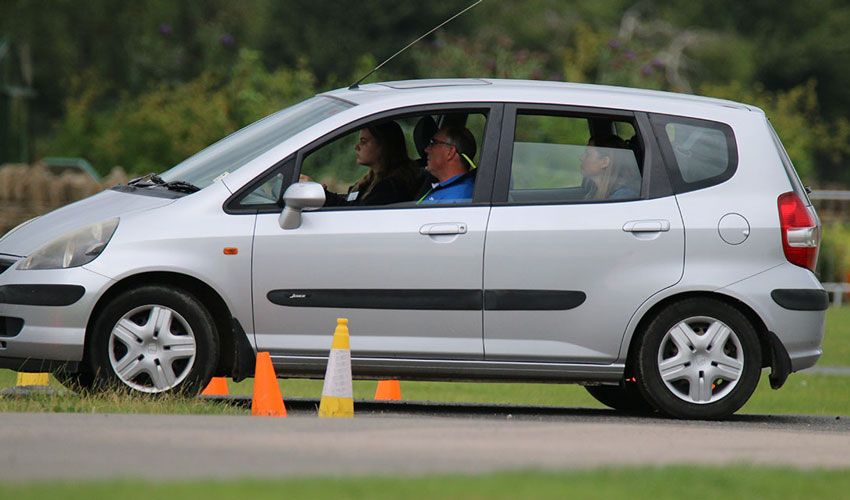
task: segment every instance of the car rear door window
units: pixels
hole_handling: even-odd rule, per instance
[[[543,114],[536,112],[517,113],[511,163],[511,172],[508,202],[576,202],[633,199],[640,197],[641,173],[637,157],[632,145],[635,135],[635,126],[627,121],[601,117]]]

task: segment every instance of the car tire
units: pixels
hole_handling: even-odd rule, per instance
[[[585,386],[585,388],[590,395],[602,404],[619,411],[637,413],[650,413],[655,410],[641,395],[635,383],[623,381],[618,385],[605,385]]]
[[[101,389],[128,389],[132,392],[198,394],[210,380],[219,356],[218,336],[211,315],[201,302],[188,292],[171,286],[149,285],[123,292],[107,304],[94,323],[88,354],[95,374],[95,387]]]
[[[640,391],[646,400],[661,412],[676,418],[713,420],[725,418],[741,408],[748,400],[757,386],[762,366],[761,348],[755,328],[741,312],[729,304],[713,298],[692,298],[671,304],[662,310],[650,321],[640,342],[636,366],[636,377]]]

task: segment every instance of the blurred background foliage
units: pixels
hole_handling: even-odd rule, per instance
[[[139,0],[2,0],[0,8],[0,162],[35,161],[46,156],[77,156],[89,160],[102,175],[119,165],[132,175],[163,171],[216,140],[268,114],[321,91],[350,84],[401,47],[469,4],[471,0],[432,2],[369,1],[354,4],[337,0]],[[605,0],[487,0],[393,61],[368,81],[433,77],[488,77],[538,79],[628,86],[713,96],[752,104],[766,110],[805,183],[820,189],[850,187],[850,84],[850,1],[787,2],[776,0],[663,0],[649,1]],[[837,224],[826,230],[821,253],[821,276],[839,282],[850,270],[850,224]]]
[[[265,115],[320,91],[350,84],[375,64],[466,5],[467,1],[414,3],[379,0],[357,4],[327,0],[209,0],[120,2],[113,0],[4,0],[0,5],[0,36],[12,42],[5,66],[6,81],[33,89],[26,126],[31,139],[22,157],[79,156],[90,160],[102,174],[119,164],[132,174],[166,170],[198,149]],[[790,3],[773,0],[668,0],[633,2],[622,0],[542,0],[486,1],[392,62],[369,81],[404,78],[481,76],[573,81],[638,87],[717,96],[765,108],[805,183],[820,186],[847,186],[850,178],[844,166],[850,157],[850,87],[845,83],[850,71],[850,6],[846,1],[824,0],[814,3]]]
[[[822,282],[839,282],[850,283],[850,223],[846,222],[828,224],[830,225],[826,226],[822,239],[817,266],[817,275]]]

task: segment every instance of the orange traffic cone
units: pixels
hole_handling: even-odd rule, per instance
[[[213,377],[207,387],[202,391],[201,395],[228,395],[228,388],[227,381],[225,377]]]
[[[287,413],[280,390],[275,372],[271,362],[270,354],[267,352],[258,352],[256,362],[253,393],[252,404],[252,416],[267,416],[286,417]]]
[[[380,380],[378,383],[376,392],[374,398],[376,400],[401,400],[400,384],[399,380]]]

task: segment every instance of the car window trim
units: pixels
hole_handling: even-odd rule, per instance
[[[648,115],[665,163],[672,190],[676,194],[681,194],[702,189],[720,184],[732,178],[737,170],[739,161],[737,141],[733,127],[729,124],[714,120],[661,113],[649,113]],[[729,165],[723,173],[693,182],[685,181],[683,177],[665,128],[670,123],[679,123],[692,126],[712,129],[722,132],[726,138],[727,148],[727,156]]]
[[[284,185],[283,190],[298,179],[305,157],[321,147],[363,126],[368,123],[388,118],[398,119],[425,113],[436,114],[450,110],[460,110],[472,113],[483,112],[486,116],[486,123],[478,163],[473,199],[470,203],[419,205],[395,204],[391,205],[323,207],[316,212],[388,209],[417,208],[425,209],[429,208],[453,206],[459,207],[489,205],[489,195],[492,191],[492,185],[497,156],[497,150],[503,117],[504,103],[482,101],[431,103],[381,111],[350,122],[330,132],[300,148],[296,155],[295,167],[289,183]]]
[[[291,154],[268,169],[259,175],[239,189],[226,200],[223,205],[223,209],[225,213],[234,215],[245,214],[270,213],[279,213],[283,208],[282,203],[279,198],[276,203],[254,204],[248,204],[244,205],[241,203],[244,198],[260,186],[279,173],[283,174],[281,190],[281,197],[284,190],[284,185],[288,186],[287,179],[291,180],[293,176],[291,171],[294,167],[295,154]]]
[[[492,197],[492,206],[566,205],[604,203],[616,203],[634,201],[646,198],[646,185],[647,179],[643,178],[650,169],[647,159],[647,153],[650,149],[645,132],[641,129],[638,117],[639,113],[628,110],[584,106],[530,103],[510,103],[505,106],[501,136],[502,140],[500,146]],[[540,201],[508,201],[516,122],[518,114],[524,114],[589,118],[597,117],[602,118],[620,119],[634,123],[635,133],[643,148],[642,180],[641,194],[638,198],[618,200],[562,200]]]
[[[645,171],[643,177],[642,191],[645,195],[645,199],[654,199],[673,195],[672,186],[668,174],[668,169],[661,151],[661,147],[653,129],[648,112],[637,112],[635,114],[639,128],[644,132],[640,133],[644,146],[644,165]]]

